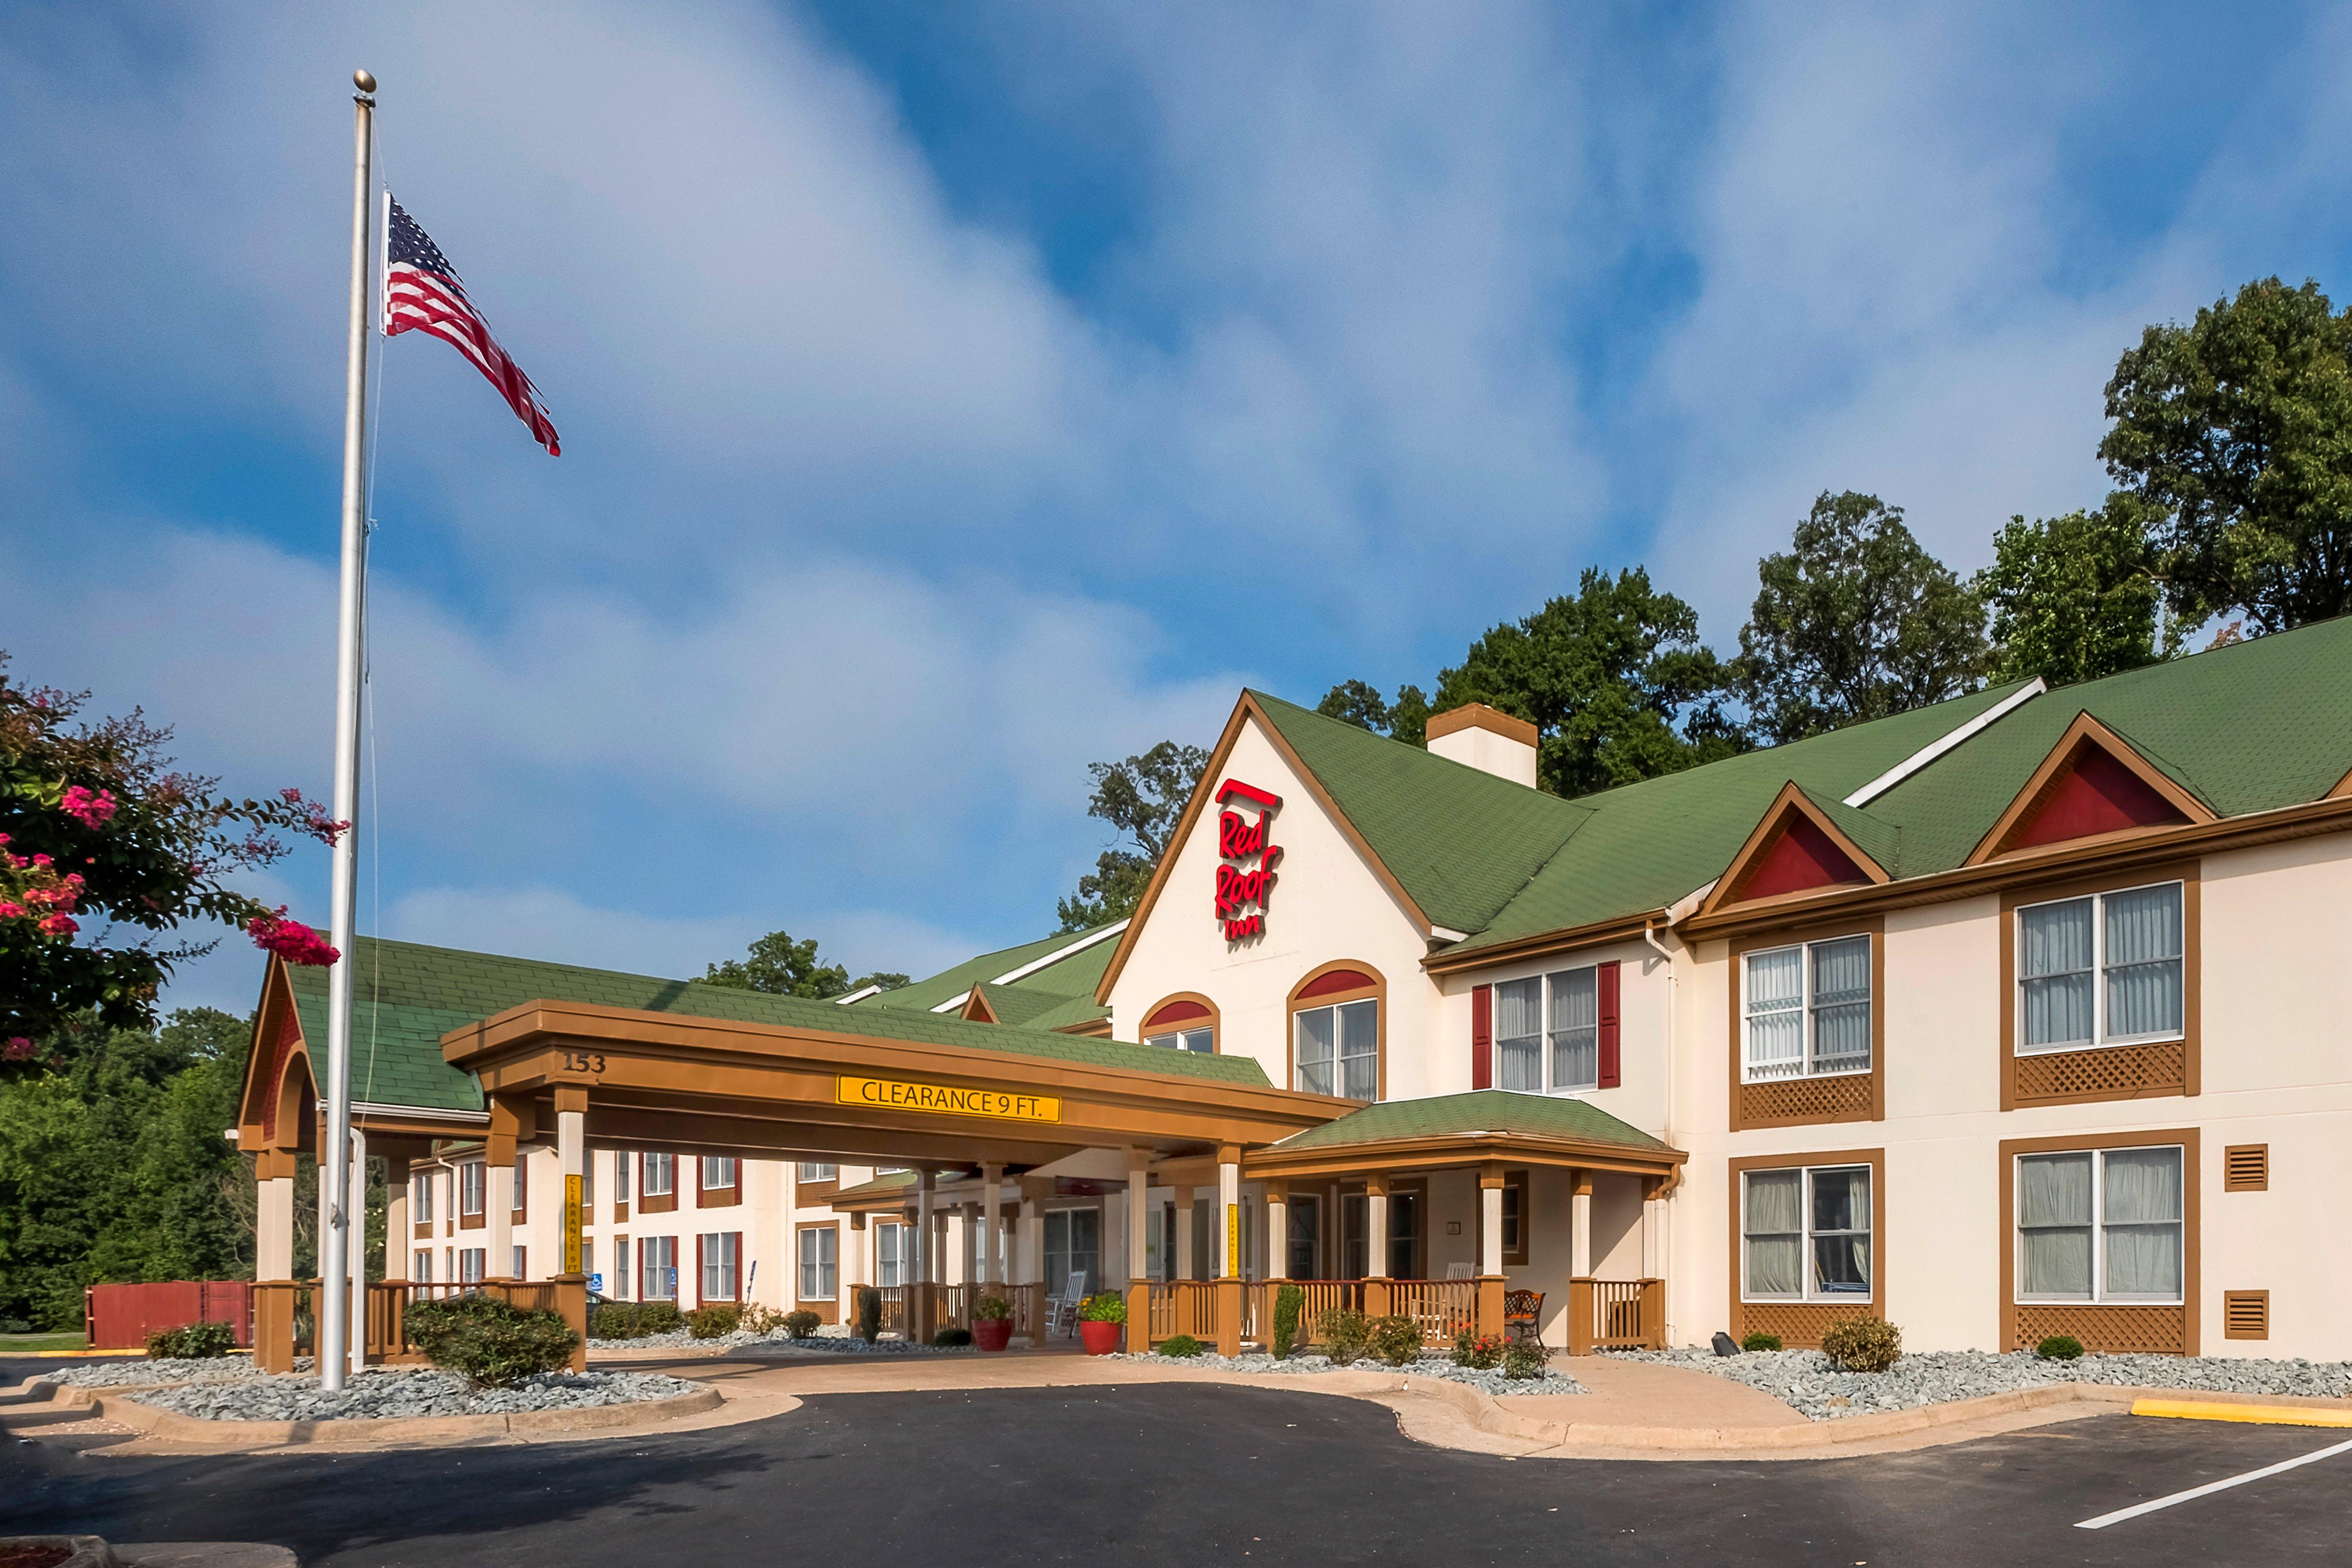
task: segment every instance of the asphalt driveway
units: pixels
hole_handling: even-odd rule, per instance
[[[281,1542],[310,1564],[644,1568],[650,1564],[1034,1564],[1043,1563],[1423,1563],[1982,1564],[2342,1563],[2352,1557],[2352,1452],[2090,1531],[2077,1521],[2335,1446],[2346,1433],[2105,1416],[1906,1455],[1768,1463],[1580,1462],[1501,1458],[1427,1448],[1404,1437],[1385,1408],[1343,1398],[1207,1384],[824,1395],[779,1418],[671,1438],[338,1456],[112,1458],[49,1443],[17,1443],[0,1454],[0,1532],[92,1531],[118,1540],[247,1539]]]

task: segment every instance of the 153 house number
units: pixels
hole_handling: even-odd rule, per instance
[[[563,1068],[565,1071],[601,1074],[606,1070],[606,1058],[601,1054],[567,1051],[564,1055]]]

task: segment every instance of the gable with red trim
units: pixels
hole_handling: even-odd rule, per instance
[[[2123,833],[2175,827],[2214,820],[2211,810],[2137,752],[2126,741],[2085,711],[2075,719],[1969,858],[1970,864],[2043,847]]]
[[[1885,883],[1890,874],[1832,822],[1792,781],[1785,785],[1736,855],[1702,908],[1709,910],[1733,904],[1794,896],[1816,890]]]

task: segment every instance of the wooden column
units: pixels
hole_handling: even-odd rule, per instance
[[[388,1283],[407,1281],[409,1274],[409,1261],[413,1237],[413,1226],[410,1216],[410,1162],[404,1154],[386,1155],[387,1208],[383,1279]]]
[[[1498,1164],[1489,1164],[1480,1171],[1480,1260],[1476,1310],[1476,1331],[1481,1337],[1506,1333],[1503,1219],[1504,1171]]]
[[[1287,1243],[1288,1239],[1287,1184],[1281,1180],[1269,1180],[1265,1184],[1267,1269],[1266,1278],[1271,1282],[1278,1283],[1287,1279]]]
[[[1571,1173],[1571,1275],[1576,1278],[1589,1278],[1591,1272],[1591,1224],[1593,1184],[1593,1176],[1591,1171],[1580,1169]]]
[[[1147,1228],[1150,1151],[1130,1147],[1127,1152],[1127,1278],[1129,1285],[1146,1280],[1148,1274],[1148,1235]]]
[[[989,1284],[1001,1284],[1006,1279],[1002,1243],[1003,1163],[982,1164],[982,1207],[986,1217],[982,1244],[982,1279]]]

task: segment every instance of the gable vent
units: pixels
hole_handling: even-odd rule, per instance
[[[2266,1192],[2268,1185],[2268,1146],[2263,1145],[2229,1146],[2224,1152],[2224,1192]]]
[[[2269,1292],[2265,1290],[2242,1290],[2223,1292],[2223,1327],[2225,1339],[2263,1340],[2267,1338],[2268,1325]]]

